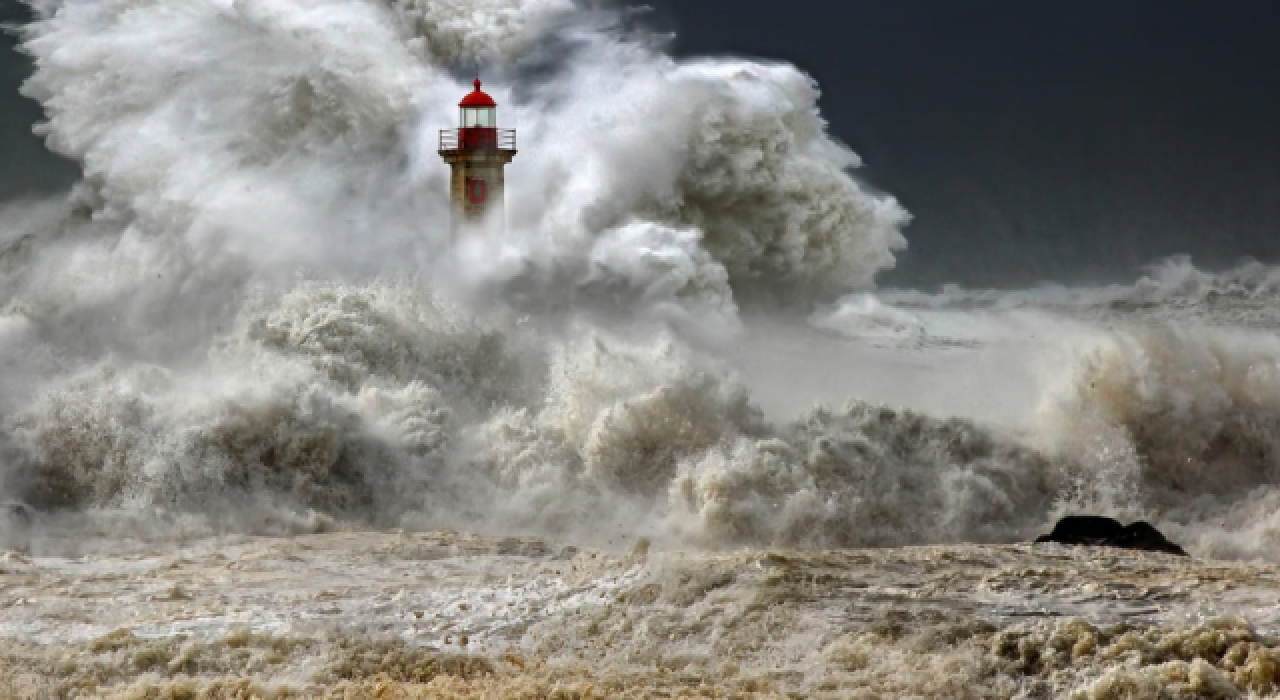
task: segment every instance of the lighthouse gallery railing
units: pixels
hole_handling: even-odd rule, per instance
[[[443,152],[448,151],[473,150],[516,150],[516,131],[512,129],[503,129],[479,127],[442,130],[440,134],[439,150]]]

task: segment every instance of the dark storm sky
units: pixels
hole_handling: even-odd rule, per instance
[[[1174,253],[1189,253],[1207,266],[1224,266],[1245,255],[1280,263],[1280,3],[1270,0],[761,0],[653,0],[658,23],[677,32],[676,50],[687,55],[743,54],[793,61],[815,76],[824,87],[823,109],[835,133],[865,157],[864,179],[898,196],[917,217],[908,232],[912,247],[887,282],[900,285],[945,283],[1010,286],[1045,280],[1126,279],[1143,263]],[[28,130],[39,112],[15,94],[27,66],[6,44],[0,62],[0,198],[46,191],[65,184],[73,172],[46,156]],[[19,10],[15,0],[0,0],[0,17],[11,21]]]
[[[31,135],[31,126],[42,117],[40,109],[33,103],[20,97],[17,90],[31,69],[28,62],[13,50],[15,41],[8,32],[0,34],[0,202],[18,197],[34,196],[63,188],[74,179],[76,171],[68,164],[50,156],[39,139]],[[0,0],[0,25],[10,25],[26,20],[25,7],[14,0]]]

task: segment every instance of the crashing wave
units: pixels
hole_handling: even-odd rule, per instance
[[[656,225],[693,233],[693,239],[662,243],[691,257],[710,276],[685,286],[710,290],[706,305],[731,315],[725,271],[736,289],[759,281],[778,290],[862,286],[893,260],[907,216],[892,199],[870,194],[847,175],[858,157],[830,137],[816,110],[818,92],[812,80],[791,66],[725,60],[681,63],[563,0],[454,3],[265,0],[152,2],[115,0],[51,5],[25,32],[24,47],[38,67],[24,91],[45,106],[49,121],[41,127],[53,149],[80,162],[103,200],[98,209],[121,219],[120,228],[241,255],[265,276],[301,266],[343,276],[429,271],[442,280],[452,276],[443,169],[435,154],[435,130],[454,123],[453,104],[464,91],[449,71],[460,62],[486,57],[498,74],[519,67],[519,58],[557,41],[575,47],[552,76],[535,80],[514,98],[511,86],[493,85],[509,123],[521,129],[521,157],[513,167],[510,235],[491,243],[521,261],[520,275],[567,270],[573,283],[600,272],[598,242]],[[484,271],[486,256],[476,256],[465,275],[474,281],[509,276],[510,264]],[[659,280],[629,280],[648,293]]]
[[[906,309],[1007,311],[1017,309],[1033,309],[1060,312],[1093,319],[1131,319],[1136,317],[1157,321],[1197,322],[1213,325],[1276,328],[1280,320],[1280,268],[1250,260],[1226,271],[1210,272],[1197,268],[1189,256],[1177,255],[1148,266],[1143,276],[1134,284],[1115,284],[1095,287],[1046,284],[1030,290],[969,290],[949,285],[935,295],[912,290],[886,290],[877,295],[881,302]]]
[[[598,536],[636,532],[709,547],[740,545],[870,546],[1024,539],[1070,508],[1148,515],[1198,553],[1273,557],[1277,346],[1261,333],[1127,321],[1223,320],[1255,326],[1273,317],[1277,275],[1259,264],[1211,277],[1176,259],[1133,287],[1015,293],[859,294],[811,318],[836,334],[906,340],[926,352],[931,337],[975,343],[1065,330],[1061,316],[1117,322],[1076,339],[1042,387],[1046,407],[1017,433],[855,402],[841,412],[821,407],[792,420],[767,420],[742,381],[712,355],[759,297],[824,302],[869,286],[902,246],[907,215],[892,198],[871,194],[849,175],[859,159],[827,133],[813,80],[792,66],[740,60],[676,61],[605,14],[557,0],[446,2],[339,0],[108,0],[96,3],[43,2],[22,43],[38,66],[25,91],[45,106],[49,147],[80,162],[86,179],[66,203],[6,209],[0,217],[0,418],[0,493],[51,512],[182,513],[218,529],[272,531],[356,525],[515,527]],[[521,130],[521,157],[513,164],[507,236],[450,241],[435,129],[453,123],[459,71],[479,63],[494,77],[505,120]],[[848,366],[840,341],[827,338],[834,372],[877,370]],[[1034,326],[995,316],[1016,307]]]
[[[214,513],[237,501],[313,511],[371,525],[404,517],[437,525],[490,519],[546,529],[585,530],[611,519],[615,528],[683,535],[709,544],[743,542],[869,545],[964,539],[1003,540],[1038,525],[1062,478],[1050,461],[960,421],[944,423],[855,403],[846,413],[816,412],[791,428],[766,424],[743,387],[673,339],[639,345],[594,332],[572,333],[537,364],[509,352],[531,340],[511,339],[404,286],[353,287],[310,283],[241,320],[237,332],[220,344],[209,364],[192,371],[106,363],[52,387],[11,419],[8,430],[23,467],[17,472],[25,499],[40,505],[78,508],[140,506]],[[927,525],[918,521],[920,511],[934,514]]]

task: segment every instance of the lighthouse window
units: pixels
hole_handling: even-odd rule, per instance
[[[487,195],[487,184],[485,180],[477,179],[468,180],[468,193],[471,203],[476,204],[482,204],[486,201]]]
[[[477,127],[490,128],[496,127],[496,110],[492,108],[462,108],[462,124],[463,128],[473,128]]]

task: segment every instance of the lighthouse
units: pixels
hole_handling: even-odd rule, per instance
[[[475,91],[467,95],[460,103],[461,118],[459,128],[443,130],[440,135],[439,154],[451,168],[451,195],[453,231],[458,232],[500,229],[505,226],[504,194],[505,190],[505,166],[513,161],[516,154],[516,131],[498,128],[496,101],[482,90],[482,83],[478,78],[474,83]]]

